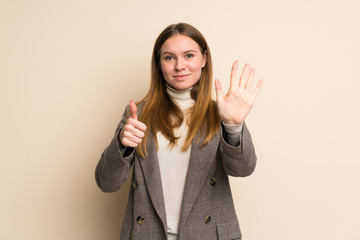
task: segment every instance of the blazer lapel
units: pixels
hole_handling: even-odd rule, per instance
[[[198,140],[200,138],[195,138],[192,143],[192,147],[191,151],[190,158],[183,197],[182,203],[180,220],[179,227],[180,232],[185,223],[196,200],[202,189],[208,175],[211,167],[214,161],[218,147],[219,142],[220,134],[217,134],[210,142],[210,143],[202,147]]]
[[[157,145],[153,135],[149,134],[146,146],[147,150],[148,156],[144,159],[140,157],[140,163],[149,195],[155,209],[163,224],[165,232],[167,228],[165,206],[163,192],[159,164],[157,155],[157,151],[156,147]]]

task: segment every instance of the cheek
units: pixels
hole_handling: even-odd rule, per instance
[[[161,70],[164,75],[168,74],[169,73],[171,68],[170,67],[168,64],[161,64]]]
[[[192,71],[196,72],[195,71],[197,72],[200,71],[201,73],[202,67],[202,62],[198,61],[196,62],[191,63],[191,65],[189,65],[189,67]]]

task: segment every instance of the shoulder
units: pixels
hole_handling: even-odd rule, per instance
[[[136,103],[138,111],[139,114],[142,110],[146,102],[147,101],[141,101],[137,103]]]

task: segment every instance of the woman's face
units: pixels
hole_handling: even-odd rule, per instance
[[[160,50],[160,59],[161,69],[166,82],[172,87],[178,90],[183,90],[187,89],[191,87],[200,80],[202,69],[206,64],[206,53],[204,56],[202,53],[199,45],[195,41],[190,38],[186,36],[181,34],[177,34],[167,39],[161,47]]]

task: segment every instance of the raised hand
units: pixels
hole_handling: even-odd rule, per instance
[[[130,105],[131,115],[127,120],[126,124],[125,124],[120,133],[119,137],[121,144],[127,147],[137,147],[141,142],[145,134],[146,126],[145,124],[139,121],[138,122],[137,113],[137,109],[136,105],[134,101],[130,101]]]
[[[215,78],[215,85],[217,98],[216,99],[217,104],[220,117],[222,121],[226,124],[234,125],[239,124],[244,120],[250,111],[254,104],[256,98],[260,91],[263,81],[259,80],[255,88],[252,91],[253,80],[254,82],[255,69],[248,64],[245,65],[242,71],[239,81],[237,81],[238,61],[235,61],[232,67],[230,78],[230,87],[225,96],[223,93],[222,86],[219,80]]]

